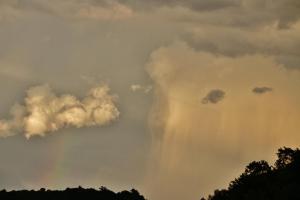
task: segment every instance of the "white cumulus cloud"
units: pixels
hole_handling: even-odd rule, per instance
[[[24,101],[24,105],[16,104],[13,107],[10,112],[11,116],[11,119],[0,120],[0,136],[5,137],[19,133],[24,134],[26,138],[29,138],[36,135],[43,136],[48,133],[56,131],[60,129],[72,126],[78,128],[92,126],[101,126],[109,124],[119,117],[120,113],[115,103],[117,98],[117,96],[110,94],[110,89],[107,85],[103,85],[90,89],[86,96],[84,98],[80,99],[70,94],[56,95],[48,85],[43,85],[39,86],[33,87],[27,91],[27,95]]]

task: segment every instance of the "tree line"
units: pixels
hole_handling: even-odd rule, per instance
[[[267,161],[262,160],[252,162],[246,166],[245,170],[239,177],[232,181],[230,183],[227,189],[215,190],[214,194],[210,195],[206,198],[201,198],[201,200],[296,200],[300,199],[300,150],[285,147],[279,149],[277,153],[277,159],[273,165],[269,165]],[[70,199],[109,200],[146,200],[137,190],[133,189],[129,191],[114,192],[104,187],[97,189],[86,189],[79,186],[78,188],[68,188],[64,190],[47,190],[43,188],[39,190],[30,190],[8,191],[4,190],[0,191],[0,199],[11,200],[27,199],[34,200],[41,200]]]
[[[220,190],[215,190],[214,194],[210,195],[206,198],[201,198],[201,200],[300,200],[300,150],[285,147],[279,149],[277,153],[277,159],[273,166],[269,165],[265,160],[251,162],[247,167],[246,165],[245,171],[237,178],[230,183],[228,188]]]
[[[68,188],[64,190],[47,190],[43,188],[37,191],[33,190],[28,190],[10,191],[8,192],[5,190],[0,191],[0,199],[7,200],[18,200],[22,199],[35,200],[55,200],[59,199],[68,200],[80,199],[85,200],[142,200],[146,200],[137,190],[133,189],[129,191],[124,191],[116,193],[104,187],[99,188],[98,190],[94,189],[85,189],[79,186],[78,188]]]

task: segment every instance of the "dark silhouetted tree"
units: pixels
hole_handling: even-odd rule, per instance
[[[16,191],[12,191],[8,192],[5,190],[0,191],[0,199],[7,200],[18,200],[22,199],[37,200],[54,200],[58,199],[71,200],[77,199],[88,200],[146,200],[137,190],[133,189],[130,191],[124,191],[116,193],[102,186],[99,190],[96,190],[91,188],[85,189],[80,186],[77,188],[68,188],[64,191],[60,191],[54,190],[55,191],[46,190],[44,187],[37,191],[32,190],[28,191],[26,190]]]
[[[250,163],[246,168],[244,172],[236,179],[230,183],[228,189],[220,190],[216,190],[213,195],[209,195],[207,199],[210,200],[296,200],[300,199],[300,149],[293,149],[284,147],[279,149],[277,155],[277,159],[274,166],[270,166],[266,161],[255,161]]]
[[[295,164],[298,163],[299,165],[299,150],[294,150],[290,148],[284,147],[279,149],[277,155],[278,159],[277,160],[275,163],[275,167],[278,169],[284,168],[291,164]]]

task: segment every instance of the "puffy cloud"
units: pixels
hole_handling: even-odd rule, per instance
[[[214,89],[212,90],[202,99],[202,103],[205,104],[209,103],[216,104],[222,100],[225,96],[225,92],[222,90],[218,89]]]
[[[5,136],[10,136],[15,134],[15,131],[20,131],[20,130],[24,123],[24,116],[26,111],[24,106],[21,105],[16,103],[11,109],[10,112],[11,117],[12,115],[12,119],[10,120],[0,120],[0,136],[7,137]]]
[[[110,88],[106,85],[104,85],[92,88],[82,100],[70,94],[56,95],[48,85],[43,85],[30,88],[27,92],[24,105],[16,104],[11,110],[12,119],[8,120],[0,120],[0,136],[7,136],[21,132],[28,138],[36,135],[43,136],[47,133],[52,132],[71,126],[78,128],[89,126],[101,126],[106,125],[117,119],[120,114],[115,104],[117,96],[109,94]]]
[[[257,94],[261,94],[273,91],[273,88],[267,87],[257,87],[253,88],[252,92]]]

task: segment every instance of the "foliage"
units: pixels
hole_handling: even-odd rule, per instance
[[[72,200],[76,199],[103,200],[145,200],[145,198],[139,194],[138,190],[133,189],[130,191],[124,191],[116,193],[102,186],[99,190],[91,189],[85,189],[79,186],[78,188],[68,188],[63,191],[54,190],[46,190],[44,187],[37,191],[32,190],[28,191],[29,190],[12,191],[8,192],[5,190],[0,191],[0,199],[15,200],[25,199],[36,200],[53,200],[57,199]]]
[[[273,200],[293,200],[300,199],[300,149],[293,149],[284,147],[279,149],[277,155],[277,159],[274,166],[270,166],[266,161],[256,161],[252,162],[246,167],[245,172],[241,174],[238,178],[231,182],[228,189],[220,190],[216,190],[213,195],[210,195],[207,200]],[[201,198],[204,200],[206,198]]]

